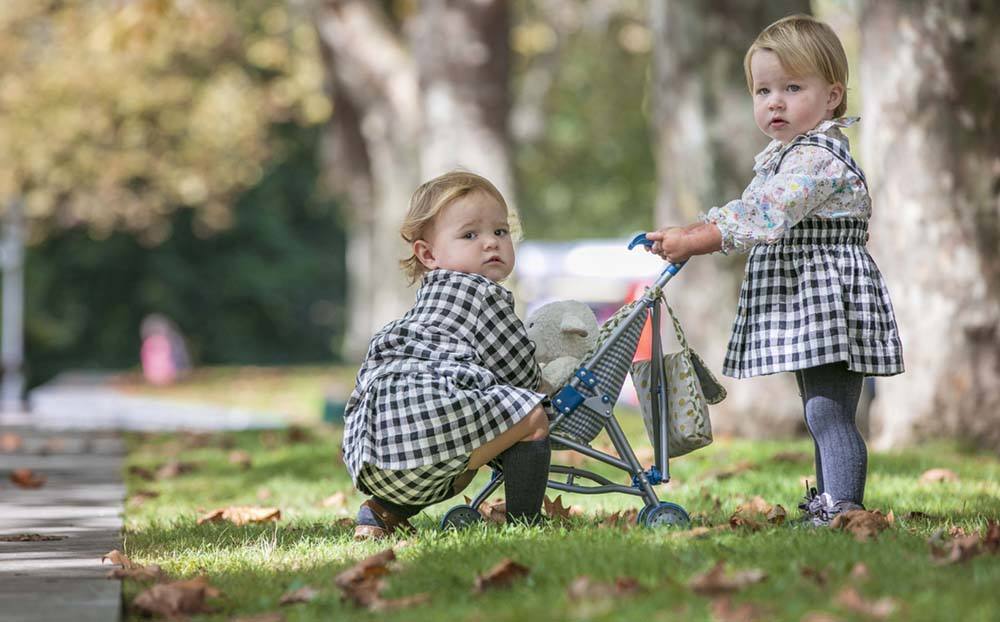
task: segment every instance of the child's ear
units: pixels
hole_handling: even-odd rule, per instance
[[[429,243],[424,240],[417,240],[413,242],[412,248],[414,256],[429,270],[437,269],[438,265],[437,261],[434,256],[432,248]]]
[[[838,107],[843,99],[845,92],[845,88],[841,83],[837,82],[832,85],[828,98],[828,110],[833,111]]]

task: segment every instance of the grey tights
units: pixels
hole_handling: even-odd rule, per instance
[[[814,442],[817,487],[820,493],[827,492],[836,501],[845,500],[860,504],[863,500],[867,469],[867,449],[855,422],[856,410],[863,382],[863,374],[848,370],[845,363],[835,363],[796,371],[795,374],[803,404],[805,420]]]

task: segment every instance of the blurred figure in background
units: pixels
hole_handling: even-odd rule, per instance
[[[145,317],[140,326],[140,333],[142,338],[140,357],[144,378],[149,383],[160,386],[170,385],[190,370],[190,360],[184,339],[175,323],[161,314],[154,313]]]

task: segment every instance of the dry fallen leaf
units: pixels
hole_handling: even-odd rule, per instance
[[[128,500],[129,505],[133,507],[139,507],[149,500],[158,497],[161,493],[150,490],[137,490]]]
[[[159,467],[155,474],[156,479],[169,479],[177,477],[181,475],[195,471],[198,467],[192,463],[172,460]]]
[[[0,452],[5,453],[13,453],[19,451],[23,445],[23,440],[21,436],[15,433],[9,432],[0,434]]]
[[[125,568],[130,569],[139,567],[138,565],[133,563],[127,556],[115,548],[101,557],[101,563],[107,560],[113,564],[117,564]]]
[[[562,503],[562,498],[559,494],[555,500],[550,500],[547,495],[543,498],[543,506],[545,515],[551,518],[561,520],[568,520],[574,516],[579,516],[583,514],[582,508],[574,505],[566,507]]]
[[[150,470],[140,466],[133,465],[128,468],[128,473],[135,476],[147,481],[151,481],[155,479],[154,473]]]
[[[132,607],[146,613],[159,615],[170,618],[174,618],[189,614],[210,613],[211,609],[205,605],[205,599],[219,596],[220,592],[208,583],[204,576],[193,579],[155,585],[137,595],[132,602]]]
[[[20,488],[31,489],[39,488],[44,485],[47,479],[46,476],[37,474],[30,469],[24,468],[20,468],[12,471],[9,477],[12,482]]]
[[[1000,550],[1000,522],[988,520],[987,524],[987,528],[983,535],[982,540],[984,548],[990,553],[995,554]]]
[[[849,573],[850,578],[854,580],[863,581],[870,579],[870,572],[866,564],[862,562],[856,562]]]
[[[498,563],[485,574],[475,577],[474,591],[480,593],[489,589],[504,588],[510,586],[515,580],[525,577],[530,573],[530,569],[506,557]]]
[[[591,600],[598,600],[631,595],[643,592],[644,590],[637,580],[631,577],[619,577],[612,583],[598,582],[585,574],[574,579],[567,589],[567,595],[570,601]]]
[[[281,520],[281,509],[270,507],[240,506],[231,506],[226,508],[221,508],[210,511],[196,520],[198,525],[208,522],[228,521],[238,526],[251,523]]]
[[[804,578],[814,582],[817,586],[822,587],[828,583],[829,579],[829,574],[827,570],[814,568],[809,566],[802,566],[800,569],[800,575]]]
[[[689,581],[688,587],[700,595],[718,595],[737,591],[749,585],[763,581],[767,576],[763,570],[753,569],[737,571],[727,575],[725,571],[725,560],[719,560],[710,570],[703,574],[695,577]]]
[[[935,468],[926,471],[919,477],[919,483],[924,484],[930,484],[948,482],[957,482],[959,479],[956,473],[948,469],[940,468]]]
[[[729,520],[729,524],[733,527],[744,527],[756,531],[763,527],[765,522],[776,525],[782,524],[787,516],[785,509],[780,505],[772,505],[759,496],[754,496],[749,502],[739,505]]]
[[[279,605],[287,605],[299,603],[304,603],[312,601],[319,593],[319,591],[309,586],[304,586],[295,590],[287,592],[280,597],[279,601]]]
[[[879,532],[889,528],[894,521],[892,513],[883,516],[880,511],[852,510],[838,515],[830,523],[831,529],[840,529],[852,533],[857,541],[865,542],[876,537]]]
[[[942,536],[939,529],[928,540],[932,560],[937,564],[946,565],[964,562],[984,552],[982,540],[978,534],[960,535],[947,542]]]
[[[602,519],[598,526],[603,527],[612,527],[622,529],[630,529],[636,525],[638,510],[634,508],[631,508],[626,510],[616,511]]]
[[[143,582],[158,582],[164,580],[166,577],[159,565],[152,564],[147,566],[132,565],[134,567],[112,569],[106,576],[110,579],[123,579],[127,578]]]
[[[333,581],[344,593],[342,597],[358,606],[368,606],[378,598],[381,587],[381,578],[390,572],[388,564],[396,559],[393,549],[389,548],[362,560],[353,566],[339,573]]]
[[[287,431],[287,438],[288,442],[294,444],[307,442],[311,440],[311,433],[306,428],[292,424]]]
[[[24,542],[47,541],[55,541],[65,539],[65,536],[56,536],[31,533],[24,533],[22,534],[16,534],[0,535],[0,542]]]
[[[413,595],[392,599],[384,599],[380,598],[373,602],[371,606],[369,607],[371,611],[378,612],[382,612],[424,604],[430,601],[430,593],[420,593]]]
[[[718,622],[761,622],[772,619],[772,616],[766,615],[764,611],[751,603],[747,603],[734,604],[729,596],[725,596],[713,599],[710,606],[714,620]]]
[[[234,450],[229,453],[228,458],[228,462],[245,470],[252,468],[252,457],[247,451],[241,450]]]
[[[890,616],[897,608],[897,604],[895,600],[889,597],[884,597],[873,601],[865,600],[854,587],[846,587],[836,596],[836,602],[845,608],[859,614],[877,619],[884,619]]]

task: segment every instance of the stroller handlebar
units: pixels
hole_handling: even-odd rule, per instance
[[[654,242],[646,237],[646,233],[640,233],[633,238],[628,245],[628,249],[631,250],[640,245],[646,247],[647,249],[652,247]],[[686,264],[686,261],[678,263],[668,263],[662,274],[676,275],[679,270]]]

